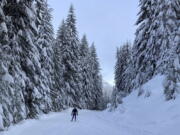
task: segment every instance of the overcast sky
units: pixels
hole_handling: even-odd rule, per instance
[[[53,23],[55,31],[56,32],[62,20],[66,18],[70,5],[73,4],[75,9],[75,12],[77,20],[77,28],[79,33],[80,39],[84,33],[86,34],[88,39],[89,43],[95,42],[95,46],[96,46],[99,59],[101,67],[101,72],[103,76],[103,79],[113,85],[114,75],[114,71],[116,48],[124,43],[124,42],[129,41],[133,42],[136,26],[134,25],[137,19],[137,14],[139,10],[138,5],[138,0],[49,0],[50,7],[53,8]]]

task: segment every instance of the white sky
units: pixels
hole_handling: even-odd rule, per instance
[[[114,75],[114,70],[116,50],[117,47],[122,45],[124,42],[129,41],[133,42],[134,38],[135,29],[136,29],[135,25],[134,25],[137,19],[137,14],[139,10],[138,5],[138,0],[49,0],[49,4],[53,10],[53,23],[55,31],[56,32],[62,20],[66,18],[70,5],[73,4],[75,9],[75,12],[77,20],[77,29],[79,33],[80,39],[84,33],[86,34],[90,44],[94,41],[96,46],[101,68],[101,72],[103,76],[103,79],[113,85]]]

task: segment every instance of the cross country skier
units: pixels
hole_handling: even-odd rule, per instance
[[[77,111],[76,107],[74,107],[71,114],[72,116],[72,120],[71,121],[75,120],[76,122],[76,117],[78,114],[78,109]]]

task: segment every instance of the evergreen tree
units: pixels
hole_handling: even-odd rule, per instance
[[[178,54],[177,52],[179,44],[179,32],[178,34],[179,28],[179,10],[180,2],[177,0],[168,1],[164,0],[156,0],[158,1],[150,0],[141,0],[140,3],[141,9],[137,23],[139,26],[138,30],[137,28],[135,43],[133,48],[133,52],[135,60],[134,61],[134,65],[136,73],[135,78],[137,86],[139,86],[146,82],[150,79],[155,75],[159,73],[167,75],[166,82],[173,82],[175,87],[175,77],[178,72],[174,69],[174,62]],[[165,87],[165,93],[169,93],[167,85]],[[168,95],[168,97],[172,97],[170,96]]]
[[[1,33],[0,35],[4,35],[1,38],[1,52],[2,50],[1,57],[1,73],[0,77],[1,83],[0,81],[1,89],[1,110],[4,110],[1,113],[3,124],[1,128],[9,126],[12,123],[16,123],[25,118],[29,113],[31,109],[27,105],[27,97],[25,100],[25,96],[27,92],[27,86],[30,82],[30,78],[28,77],[29,73],[33,72],[34,67],[29,67],[33,69],[28,73],[27,71],[29,68],[26,69],[24,65],[28,66],[30,65],[32,66],[30,59],[33,55],[32,54],[36,53],[35,48],[33,48],[33,43],[34,37],[37,33],[34,21],[34,11],[32,7],[33,1],[27,1],[23,0],[19,1],[12,1],[8,0],[6,1],[2,1],[0,10],[1,18]],[[27,53],[29,49],[30,53]]]
[[[53,77],[54,73],[53,68],[54,68],[53,61],[53,46],[52,48],[54,38],[53,37],[53,27],[51,23],[51,13],[50,15],[51,10],[48,6],[47,1],[43,0],[37,0],[36,8],[36,12],[37,16],[36,23],[38,30],[38,35],[36,40],[36,44],[39,51],[39,55],[38,58],[41,65],[40,66],[41,69],[39,77],[39,81],[40,83],[38,87],[42,96],[40,100],[41,104],[41,110],[46,113],[50,111],[51,111],[52,104],[51,97],[51,92],[54,88],[53,87],[54,83],[54,79]]]
[[[157,3],[157,7],[155,11],[154,23],[152,25],[156,28],[154,33],[156,34],[153,36],[159,37],[153,39],[154,44],[160,46],[160,58],[157,65],[158,67],[158,72],[165,73],[166,69],[167,69],[168,65],[172,65],[172,62],[173,64],[176,57],[177,49],[177,48],[179,45],[180,39],[180,35],[178,31],[179,29],[180,23],[179,19],[180,13],[179,5],[180,7],[180,1],[178,0],[167,0],[169,1],[163,0],[158,0]]]
[[[179,91],[180,86],[179,88],[178,84],[179,80],[178,79],[179,72],[174,65],[175,64],[170,64],[172,65],[168,65],[168,72],[165,79],[164,84],[164,92],[166,100],[168,100],[175,99],[177,95],[177,94]],[[177,68],[179,68],[178,66]]]
[[[122,92],[126,95],[129,93],[130,93],[130,88],[128,86],[130,85],[131,81],[130,79],[129,81],[130,74],[128,70],[127,70],[131,63],[130,64],[131,56],[131,49],[129,43],[126,43],[124,46],[117,50],[117,62],[115,68],[115,85],[118,90]]]
[[[179,86],[178,87],[179,82],[178,77],[180,73],[179,70],[180,69],[179,62],[178,57],[179,59],[179,53],[180,33],[180,28],[179,30],[180,23],[179,19],[180,15],[180,1],[178,0],[167,1],[163,0],[158,0],[157,3],[158,7],[156,8],[155,13],[156,15],[154,21],[155,19],[156,24],[153,24],[157,27],[155,33],[158,38],[159,39],[154,39],[154,43],[160,45],[160,50],[161,48],[160,54],[160,58],[158,61],[158,70],[156,71],[166,75],[166,81],[165,79],[166,84],[164,86],[164,92],[167,100],[174,99],[175,99],[176,96],[178,92]]]
[[[154,14],[156,6],[156,1],[150,0],[140,0],[140,8],[139,17],[136,23],[138,26],[138,28],[136,32],[136,37],[134,42],[133,51],[133,59],[134,57],[133,64],[135,72],[135,78],[136,82],[134,83],[134,87],[137,87],[148,81],[150,79],[151,79],[155,72],[156,68],[156,63],[159,58],[160,46],[156,44],[154,44],[153,39],[154,38],[156,38],[154,34],[155,26],[152,26],[152,24],[154,20]]]
[[[36,47],[34,43],[37,35],[38,33],[36,25],[35,26],[36,20],[36,16],[34,7],[33,2],[35,1],[20,0],[22,1],[17,2],[18,4],[16,8],[15,9],[20,11],[13,11],[16,12],[13,21],[14,19],[15,28],[19,28],[16,30],[19,31],[18,39],[17,40],[21,50],[20,49],[19,55],[19,59],[21,66],[22,71],[26,77],[24,80],[25,82],[25,89],[23,92],[25,100],[26,106],[27,116],[28,118],[32,118],[37,117],[37,115],[40,111],[40,105],[39,98],[42,96],[40,92],[38,87],[39,85],[39,77],[40,71],[41,69],[39,59],[38,61],[37,56],[39,56],[39,52],[37,47]],[[16,16],[16,13],[18,13],[18,16]]]
[[[176,57],[176,50],[177,50],[179,34],[178,33],[179,23],[178,19],[179,15],[179,1],[177,0],[168,1],[164,0],[140,0],[140,2],[141,10],[139,14],[139,18],[137,22],[138,28],[136,34],[136,38],[134,44],[133,50],[134,64],[133,63],[136,74],[134,80],[137,81],[133,84],[137,87],[143,84],[153,77],[155,75],[159,73],[164,74],[169,74],[167,69],[168,65],[172,65],[173,62],[174,64],[174,60]]]
[[[76,28],[76,20],[75,18],[73,6],[71,6],[69,12],[67,19],[65,23],[66,27],[65,32],[65,39],[63,40],[59,39],[55,39],[61,41],[60,46],[59,44],[60,49],[61,59],[60,57],[62,68],[62,77],[63,79],[60,87],[62,92],[63,91],[64,91],[66,96],[67,96],[64,100],[65,105],[69,107],[73,107],[75,105],[79,107],[81,107],[80,99],[82,87],[81,81],[80,64],[80,50],[79,41]]]
[[[122,46],[122,47],[117,49],[116,59],[117,59],[115,67],[115,86],[112,99],[112,106],[116,108],[118,103],[122,103],[122,98],[126,96],[131,92],[132,86],[132,76],[133,72],[132,67],[131,50],[130,43],[127,42],[127,43]]]
[[[86,36],[87,35],[84,35],[81,41],[80,47],[81,57],[81,66],[82,82],[82,86],[83,90],[82,93],[82,97],[81,101],[85,109],[86,108],[90,108],[91,103],[90,105],[91,97],[92,97],[91,93],[93,89],[93,84],[91,80],[92,80],[91,70],[91,66],[89,60],[90,62],[91,57],[90,56],[90,52],[88,42]]]
[[[58,111],[62,109],[65,109],[67,105],[66,102],[66,94],[65,90],[62,86],[64,85],[63,71],[65,67],[62,62],[62,57],[61,48],[66,46],[67,45],[67,41],[66,28],[64,20],[63,20],[61,25],[58,30],[56,40],[53,48],[54,50],[55,58],[54,56],[55,70],[54,74],[55,76],[55,85],[54,92],[52,94],[52,98],[54,106],[53,106],[55,111]]]
[[[91,109],[101,109],[101,107],[103,100],[102,84],[102,77],[100,73],[100,66],[99,64],[97,55],[95,46],[94,45],[93,43],[92,46],[90,48],[91,59],[90,61],[91,69],[92,85],[93,86],[91,94],[92,95],[91,102]]]

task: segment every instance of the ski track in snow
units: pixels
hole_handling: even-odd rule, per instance
[[[70,111],[66,111],[68,110],[59,113],[55,113],[45,116],[44,116],[38,120],[26,120],[26,121],[16,125],[9,128],[9,131],[6,131],[1,134],[4,135],[102,135],[120,135],[120,132],[117,126],[111,123],[107,123],[110,121],[106,121],[102,119],[101,120],[100,114],[101,116],[101,112],[93,111],[89,111],[83,110],[79,112],[79,114],[77,122],[71,122],[70,119],[71,121]]]
[[[80,110],[77,122],[71,122],[71,115],[70,117],[71,111],[67,110],[59,113],[54,113],[47,115],[42,116],[39,120],[27,120],[9,128],[8,131],[7,131],[0,133],[0,135],[132,135],[136,134],[141,135],[153,135],[147,131],[140,130],[133,127],[130,127],[122,124],[122,125],[117,121],[112,119],[112,117],[109,117],[110,113],[106,112],[82,110]]]

